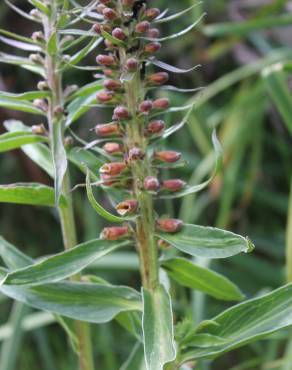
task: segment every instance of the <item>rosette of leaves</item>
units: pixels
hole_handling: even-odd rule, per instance
[[[201,18],[177,34],[164,37],[160,35],[159,24],[173,21],[187,14],[195,5],[176,14],[170,15],[150,6],[146,1],[124,0],[112,0],[94,1],[84,8],[74,1],[28,1],[35,7],[29,15],[5,0],[14,10],[40,25],[40,29],[29,38],[3,30],[0,40],[29,54],[29,56],[1,55],[1,62],[15,64],[39,75],[41,79],[37,90],[17,94],[1,92],[0,103],[2,107],[24,111],[47,119],[47,124],[30,127],[21,122],[9,121],[4,124],[8,131],[0,137],[0,152],[20,148],[54,179],[54,188],[39,184],[12,184],[0,186],[0,202],[56,207],[59,212],[64,242],[65,251],[36,261],[25,255],[4,239],[0,239],[0,254],[5,265],[1,270],[1,293],[38,309],[52,312],[65,328],[80,356],[80,368],[86,370],[94,369],[88,323],[103,323],[115,319],[136,338],[137,344],[121,369],[146,369],[150,370],[194,368],[197,359],[212,358],[290,325],[292,321],[292,285],[287,285],[264,296],[235,305],[215,317],[196,326],[190,321],[173,314],[175,299],[171,293],[171,285],[176,284],[205,293],[217,299],[227,301],[242,301],[244,297],[239,288],[227,278],[196,263],[194,259],[201,257],[209,259],[227,258],[243,252],[251,252],[254,244],[248,239],[228,231],[197,225],[184,224],[183,220],[174,219],[160,214],[157,205],[160,199],[176,199],[201,190],[208,186],[220,168],[221,148],[214,132],[215,168],[209,179],[195,186],[188,186],[185,181],[177,178],[162,180],[164,172],[185,164],[181,154],[167,147],[166,139],[185,125],[193,106],[171,107],[169,99],[156,94],[160,89],[181,90],[177,87],[166,85],[169,73],[190,73],[194,68],[183,70],[160,61],[155,56],[165,42],[180,36],[194,28]],[[116,226],[110,225],[103,230],[100,237],[77,245],[68,162],[70,161],[86,174],[86,188],[89,201],[99,215]],[[94,261],[121,248],[130,248],[138,252],[142,285],[141,290],[128,286],[112,285],[97,276],[82,278],[82,271]],[[76,147],[66,140],[66,132],[71,124],[92,106],[113,107],[112,121],[95,125],[97,140],[82,147]],[[63,86],[63,74],[69,67],[97,71],[97,81],[78,89],[73,86]],[[116,210],[116,214],[105,209],[94,197],[93,190],[97,186],[107,192]],[[107,51],[97,56],[98,67],[79,65],[89,53],[96,49],[103,39]],[[179,110],[188,111],[181,121],[167,128],[162,115]],[[90,24],[90,30],[85,31],[73,27],[81,21]],[[82,42],[86,45],[74,53],[74,47]],[[165,70],[152,72],[153,65]],[[165,273],[162,280],[160,270]]]

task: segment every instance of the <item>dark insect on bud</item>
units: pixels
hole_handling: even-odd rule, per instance
[[[107,124],[100,124],[95,127],[95,131],[98,136],[103,137],[116,136],[120,135],[120,128],[118,123],[111,123]]]
[[[175,219],[168,219],[165,218],[157,220],[156,225],[158,230],[168,233],[175,233],[181,230],[183,226],[183,222],[181,220]]]
[[[102,13],[104,17],[105,18],[110,21],[117,19],[118,17],[117,13],[113,10],[114,9],[108,8],[107,7],[103,9]]]
[[[111,101],[113,98],[113,93],[109,91],[102,90],[97,93],[96,97],[99,102],[104,103]]]
[[[123,162],[114,162],[110,163],[107,163],[103,165],[100,169],[100,173],[103,174],[111,176],[117,176],[121,174],[126,168],[126,164]]]
[[[135,58],[131,58],[127,60],[126,65],[127,70],[131,72],[135,72],[138,68],[139,64],[138,60]]]
[[[144,189],[150,191],[157,191],[159,189],[160,185],[160,184],[157,178],[152,176],[149,176],[145,178],[144,183]]]
[[[116,210],[119,215],[124,216],[130,215],[136,213],[136,212],[138,208],[138,204],[137,200],[131,199],[130,200],[126,200],[122,202],[117,205]]]
[[[156,109],[167,109],[169,106],[169,99],[167,98],[159,98],[161,99],[156,99],[153,103],[153,108]]]
[[[147,32],[150,28],[150,23],[147,21],[143,21],[139,23],[138,23],[135,28],[135,31],[138,33],[143,33]]]
[[[160,10],[157,8],[150,8],[145,10],[144,15],[147,19],[151,21],[158,17],[160,14]]]
[[[137,147],[134,147],[130,149],[128,155],[128,160],[131,161],[135,161],[140,159],[143,158],[143,153],[141,149]]]
[[[108,79],[104,81],[103,86],[107,89],[113,91],[121,89],[122,86],[121,82],[120,82],[116,80],[110,79]]]
[[[125,40],[126,36],[126,35],[122,29],[120,28],[115,28],[112,32],[112,36],[120,40]]]
[[[119,120],[128,119],[130,116],[129,112],[127,108],[123,106],[119,106],[114,109],[113,118],[115,120]]]
[[[181,190],[186,184],[185,182],[179,179],[169,179],[171,180],[166,180],[162,182],[162,187],[167,190],[172,192],[176,192]]]
[[[181,158],[181,153],[173,151],[159,151],[161,152],[156,152],[154,155],[155,158],[163,162],[170,163],[174,163],[180,160]]]
[[[31,128],[32,133],[38,135],[46,135],[47,133],[46,129],[44,125],[45,124],[41,124],[37,125],[33,125]]]
[[[159,30],[155,28],[152,28],[147,31],[147,36],[150,38],[155,39],[159,37],[160,36],[160,32]]]
[[[147,131],[150,134],[158,134],[162,132],[164,130],[165,126],[165,122],[161,120],[156,120],[154,121],[153,121],[148,124]]]
[[[153,106],[153,102],[150,100],[146,100],[142,102],[139,106],[139,112],[143,113],[144,114],[150,114],[148,113],[152,110]]]
[[[115,63],[116,62],[114,57],[109,55],[100,55],[102,54],[98,55],[96,59],[97,63],[105,66],[113,66]]]
[[[130,232],[128,226],[123,226],[119,227],[108,227],[103,229],[100,236],[101,239],[113,241],[121,239],[129,236]]]
[[[146,53],[150,53],[151,54],[157,52],[161,49],[161,44],[158,42],[152,42],[148,44],[147,44],[144,49]]]
[[[159,73],[155,73],[149,76],[148,76],[147,80],[148,84],[156,86],[159,86],[163,84],[168,81],[169,77],[168,73],[166,72],[157,72]]]
[[[112,142],[108,142],[110,143],[106,143],[103,147],[103,150],[108,154],[113,155],[118,154],[122,154],[123,150],[123,146],[121,144]]]

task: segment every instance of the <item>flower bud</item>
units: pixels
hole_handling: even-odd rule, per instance
[[[140,113],[149,114],[150,110],[151,111],[153,107],[153,102],[150,100],[146,100],[142,102],[139,106],[139,111]]]
[[[102,90],[97,93],[96,97],[99,102],[104,103],[111,101],[113,98],[113,93],[109,91]]]
[[[150,8],[145,10],[144,15],[147,19],[151,21],[158,17],[160,14],[160,10],[157,8]]]
[[[108,55],[104,55],[100,54],[101,55],[98,55],[96,59],[97,63],[105,66],[113,66],[115,63],[115,58],[112,56]]]
[[[110,77],[114,75],[114,71],[110,69],[104,69],[103,73],[106,77]]]
[[[165,122],[161,120],[156,120],[151,122],[150,122],[147,127],[147,132],[150,134],[158,134],[162,132],[164,130],[165,126]]]
[[[95,131],[97,135],[103,137],[116,136],[120,134],[120,128],[118,124],[114,122],[113,123],[105,124],[100,124],[95,127]]]
[[[146,53],[150,53],[151,54],[159,51],[161,47],[161,44],[158,42],[152,42],[148,44],[147,44],[144,49]]]
[[[116,120],[120,120],[127,119],[131,116],[130,115],[127,108],[123,106],[119,106],[115,108],[113,114],[113,119]]]
[[[40,19],[42,18],[42,14],[39,10],[35,9],[32,9],[29,14],[34,18],[39,20]]]
[[[141,149],[137,147],[134,147],[130,149],[128,155],[128,160],[131,161],[139,160],[139,159],[143,158],[143,153]]]
[[[110,50],[114,49],[115,45],[109,40],[105,39],[104,42],[106,48]]]
[[[150,28],[150,23],[147,21],[144,21],[140,22],[136,25],[135,30],[138,33],[143,33],[147,32]]]
[[[103,14],[103,10],[107,7],[103,4],[99,4],[96,8],[97,13],[102,14]]]
[[[114,9],[108,8],[107,7],[103,9],[102,13],[105,19],[109,20],[110,21],[117,19],[118,17],[117,13],[113,10]]]
[[[47,81],[39,81],[37,85],[37,88],[42,91],[50,89],[49,88]]]
[[[126,237],[130,234],[128,226],[123,226],[117,227],[110,227],[104,228],[100,236],[101,239],[113,241],[121,239]]]
[[[46,128],[45,128],[44,124],[41,124],[37,125],[33,125],[31,128],[32,133],[38,135],[43,135],[47,134]]]
[[[147,37],[154,39],[159,37],[160,35],[160,31],[156,28],[152,28],[148,30],[147,33]]]
[[[123,146],[121,144],[112,142],[108,142],[110,143],[106,143],[103,147],[103,149],[106,153],[111,155],[120,154],[123,152]]]
[[[181,158],[181,153],[173,151],[159,151],[161,152],[156,152],[154,155],[155,158],[163,162],[172,163],[174,163],[180,160]]]
[[[127,8],[133,7],[133,6],[135,2],[135,0],[122,0],[122,5]]]
[[[149,76],[148,76],[147,80],[148,84],[152,85],[159,86],[163,84],[168,81],[169,77],[168,73],[166,72],[157,72],[159,73],[155,73]]]
[[[144,189],[150,191],[157,191],[159,189],[160,185],[160,184],[157,178],[152,176],[147,176],[144,181]]]
[[[47,112],[48,108],[48,105],[46,100],[42,99],[36,99],[33,101],[33,105],[37,108],[45,112]]]
[[[130,215],[136,213],[136,212],[138,208],[138,204],[137,200],[132,199],[130,200],[126,200],[118,204],[116,208],[118,214],[122,216],[125,216]]]
[[[169,99],[167,98],[159,98],[161,99],[156,99],[153,103],[153,108],[156,109],[167,109],[169,106]]]
[[[113,176],[117,176],[121,174],[126,168],[126,164],[123,162],[114,162],[110,163],[107,163],[103,165],[100,169],[100,173],[103,174]]]
[[[139,63],[137,59],[135,58],[129,58],[126,63],[126,67],[129,72],[134,72],[138,69]]]
[[[115,28],[112,32],[112,36],[120,40],[125,40],[126,36],[126,35],[122,29],[120,28]]]
[[[35,31],[37,32],[33,32],[31,36],[32,40],[37,42],[44,41],[45,39],[44,35],[42,31]]]
[[[161,219],[158,219],[156,223],[157,229],[163,232],[170,233],[175,233],[179,231],[180,231],[183,226],[183,222],[181,220],[177,219],[170,219],[165,218]]]
[[[108,186],[108,187],[113,186],[119,183],[118,182],[116,179],[116,178],[106,174],[100,174],[100,177],[103,183],[103,185]]]
[[[172,192],[176,192],[181,190],[186,184],[185,182],[179,179],[169,179],[171,180],[166,180],[162,182],[162,187],[167,190]]]
[[[113,91],[121,89],[122,85],[121,82],[120,82],[116,80],[110,79],[106,79],[103,84],[104,87],[109,90]]]
[[[66,136],[64,139],[64,144],[65,148],[68,148],[73,146],[74,142],[74,140],[72,136]]]
[[[101,34],[102,30],[102,28],[101,24],[97,23],[93,26],[93,30],[98,34]]]
[[[44,60],[41,55],[37,54],[30,54],[29,56],[29,60],[34,63],[43,65],[44,64]]]

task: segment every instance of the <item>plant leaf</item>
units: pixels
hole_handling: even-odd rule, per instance
[[[24,145],[29,144],[40,142],[44,142],[48,140],[47,139],[46,137],[26,132],[15,132],[11,133],[7,133],[0,135],[0,153],[16,149]]]
[[[40,21],[36,18],[28,14],[19,8],[17,7],[12,3],[8,0],[4,0],[6,4],[18,14],[27,19],[31,21],[37,22],[40,23]]]
[[[200,67],[201,67],[201,65],[197,65],[189,69],[183,69],[172,66],[164,62],[158,60],[154,57],[149,58],[149,62],[161,68],[170,72],[181,74],[188,73]]]
[[[127,44],[123,41],[119,39],[118,39],[110,34],[104,30],[101,30],[101,33],[104,38],[108,40],[115,45],[125,48],[127,47]]]
[[[176,13],[165,18],[161,18],[154,20],[154,23],[165,23],[176,19],[182,16],[193,9],[195,7],[203,3],[201,2],[203,1],[198,1],[200,2],[196,3],[180,12]]]
[[[96,156],[91,152],[81,147],[73,147],[75,148],[71,148],[67,154],[69,161],[75,164],[82,172],[86,174],[87,168],[90,172],[90,176],[94,178],[96,181],[99,179],[98,172],[100,168],[100,167],[105,163],[100,160],[100,158]]]
[[[201,291],[211,296],[221,300],[232,301],[239,301],[243,299],[243,295],[234,283],[222,275],[193,263],[187,259],[177,258],[173,258],[162,261],[162,266],[173,280],[182,285],[189,288]]]
[[[43,67],[39,65],[37,65],[30,61],[28,58],[20,57],[13,55],[1,52],[0,53],[0,62],[3,63],[15,65],[19,66],[32,72],[40,75],[45,78],[45,73]]]
[[[216,228],[193,225],[186,224],[180,232],[173,234],[160,232],[156,232],[157,236],[181,251],[196,257],[213,258],[227,258],[242,252],[251,252],[254,248],[253,243],[248,239],[234,233]]]
[[[25,267],[34,263],[33,259],[32,259],[23,253],[7,241],[1,236],[0,237],[0,256],[3,260],[5,264],[8,268],[12,270],[17,269],[24,267]]]
[[[71,57],[69,63],[64,66],[67,67],[73,66],[77,64],[83,59],[101,43],[103,39],[101,38],[97,38],[96,35],[92,39],[86,46]]]
[[[169,294],[162,285],[156,287],[153,291],[149,291],[143,288],[142,287],[143,305],[143,320],[144,352],[147,370],[163,370],[164,364],[174,360],[176,356],[176,351],[174,343],[173,322],[171,302]]]
[[[37,8],[43,13],[49,16],[50,15],[50,11],[48,7],[45,5],[44,5],[42,1],[38,0],[28,0],[31,4]]]
[[[38,46],[34,44],[16,40],[3,36],[0,35],[0,41],[1,41],[6,44],[11,46],[14,48],[16,48],[27,51],[41,51],[41,48]]]
[[[44,115],[44,112],[36,107],[31,103],[27,101],[20,100],[16,98],[11,97],[2,95],[0,95],[0,107],[2,107],[8,109],[17,110],[26,112],[34,114]]]
[[[50,96],[50,92],[48,91],[30,91],[23,93],[17,94],[0,91],[0,97],[22,101],[27,101],[37,99],[41,99]]]
[[[58,42],[57,33],[55,30],[50,36],[49,40],[48,41],[47,48],[48,54],[52,56],[56,55],[56,54],[58,50]]]

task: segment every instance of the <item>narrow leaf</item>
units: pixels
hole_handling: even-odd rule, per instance
[[[48,39],[47,50],[49,55],[53,56],[57,54],[58,48],[58,44],[57,33],[55,30],[50,36],[49,41]]]
[[[18,269],[27,266],[34,263],[34,260],[27,256],[11,244],[2,237],[0,235],[0,256],[4,262],[7,267],[12,270]]]
[[[26,132],[14,132],[12,133],[6,133],[2,135],[0,135],[0,152],[4,152],[19,148],[23,146],[23,145],[35,143],[39,142],[43,142],[48,141],[46,137]]]
[[[160,61],[153,57],[152,56],[149,60],[150,62],[151,63],[163,69],[174,73],[181,74],[188,73],[200,67],[201,67],[201,65],[197,65],[189,69],[181,69],[170,65],[164,62]]]
[[[29,0],[29,2],[37,8],[43,13],[49,16],[50,15],[50,11],[49,9],[42,1],[38,0]]]
[[[32,62],[27,58],[17,56],[5,53],[0,52],[0,63],[4,63],[9,64],[16,65],[21,67],[32,72],[42,76],[43,77],[45,77],[45,72],[43,67]]]
[[[17,7],[12,3],[8,0],[4,0],[6,4],[18,14],[27,19],[31,21],[32,21],[40,23],[41,22],[34,17],[28,14],[19,8]]]
[[[34,114],[44,115],[44,112],[36,107],[31,103],[26,101],[18,100],[18,99],[6,96],[0,95],[0,107],[2,107],[8,109],[17,110],[26,112]]]
[[[203,3],[202,2],[201,0],[200,2],[196,3],[180,12],[174,14],[170,16],[164,18],[160,18],[153,21],[156,23],[164,23],[175,20],[176,19],[182,16],[193,9],[195,7]]]
[[[0,41],[1,41],[6,44],[11,46],[14,48],[16,48],[27,51],[33,51],[37,52],[41,51],[41,48],[39,46],[35,45],[34,44],[16,40],[3,36],[0,35]]]

